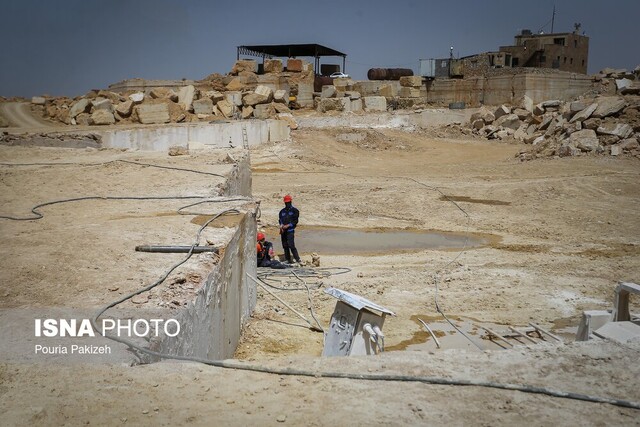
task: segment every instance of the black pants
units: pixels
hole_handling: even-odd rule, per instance
[[[270,260],[265,258],[261,261],[258,261],[258,267],[266,267],[274,269],[284,269],[290,267],[276,260]]]
[[[300,258],[297,250],[295,246],[295,242],[294,238],[295,232],[294,231],[290,232],[284,232],[281,236],[281,240],[285,255],[285,257],[288,262],[292,262],[291,253],[296,262],[300,262]]]

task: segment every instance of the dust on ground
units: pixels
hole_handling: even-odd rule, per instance
[[[539,160],[522,164],[513,158],[522,146],[466,139],[433,138],[427,133],[379,129],[375,131],[347,129],[293,131],[291,142],[258,146],[251,151],[254,196],[261,199],[261,227],[276,226],[282,195],[290,193],[301,212],[299,235],[307,225],[355,228],[429,230],[497,235],[502,238],[487,247],[466,249],[459,257],[457,252],[430,250],[365,256],[320,254],[322,267],[349,267],[351,272],[322,279],[321,287],[310,291],[316,317],[326,326],[336,301],[322,291],[330,285],[359,294],[397,312],[385,322],[386,345],[392,349],[422,332],[415,316],[435,317],[435,281],[439,284],[439,305],[448,315],[519,327],[533,321],[551,329],[557,319],[577,319],[582,310],[611,308],[614,284],[619,280],[637,280],[640,221],[636,212],[640,197],[638,159],[590,157]],[[185,424],[267,425],[404,424],[543,424],[638,425],[637,410],[496,389],[274,375],[176,363],[131,367],[116,365],[47,366],[13,362],[0,364],[0,410],[8,424]],[[390,351],[378,358],[321,359],[322,334],[310,330],[269,295],[259,292],[257,308],[246,329],[236,357],[274,367],[294,367],[315,372],[387,373],[529,384],[582,393],[640,401],[636,386],[638,345],[623,346],[607,343],[540,344],[531,349],[479,352],[448,350],[430,352]],[[162,262],[132,257],[117,249],[122,235],[150,228],[160,244],[176,235],[189,236],[198,225],[169,216],[176,204],[123,204],[112,210],[105,202],[47,207],[45,218],[35,223],[0,223],[4,244],[2,267],[3,307],[67,304],[99,306],[114,293],[128,291],[162,269]],[[3,209],[10,214],[24,214],[37,202],[86,194],[128,191],[132,194],[211,192],[216,182],[116,164],[109,167],[85,167],[61,174],[54,168],[43,167],[20,174],[2,167]],[[2,161],[104,161],[119,156],[111,152],[2,147]],[[112,292],[111,268],[94,270],[97,262],[133,272],[131,284]],[[307,313],[307,291],[284,291],[278,293],[301,312]],[[181,161],[195,169],[207,164],[206,157],[187,156]],[[164,161],[159,155],[137,155],[139,161]],[[307,261],[314,247],[300,247]],[[91,246],[107,239],[106,250]],[[336,137],[357,133],[365,136]]]

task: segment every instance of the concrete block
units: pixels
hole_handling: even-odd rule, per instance
[[[300,59],[289,58],[287,61],[287,66],[286,64],[287,71],[292,72],[299,72],[303,71],[303,61]]]
[[[368,96],[363,98],[364,102],[364,107],[365,111],[370,111],[368,112],[377,111],[387,111],[387,105],[386,98],[382,96]]]
[[[422,77],[420,76],[404,76],[399,79],[400,86],[404,87],[415,88],[420,88],[422,85]]]
[[[213,114],[213,109],[214,105],[212,100],[209,98],[205,98],[199,100],[193,101],[193,109],[195,114],[202,114],[209,115]]]
[[[31,103],[35,105],[45,105],[46,101],[46,100],[44,97],[40,96],[35,96],[31,98]]]
[[[135,109],[140,122],[144,124],[155,124],[168,123],[170,120],[169,109],[167,104],[161,103],[156,104],[141,104],[136,106]]]

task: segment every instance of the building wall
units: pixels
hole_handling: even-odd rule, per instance
[[[518,35],[515,39],[515,46],[502,46],[499,51],[511,54],[513,58],[512,65],[516,67],[533,67],[558,69],[564,71],[587,74],[589,38],[575,33],[555,33],[544,35],[535,34],[529,35]]]

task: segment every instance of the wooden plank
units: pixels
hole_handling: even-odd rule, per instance
[[[513,327],[509,326],[509,329],[514,332],[518,335],[523,337],[531,342],[535,344],[537,344],[537,342],[535,340],[524,333]]]

